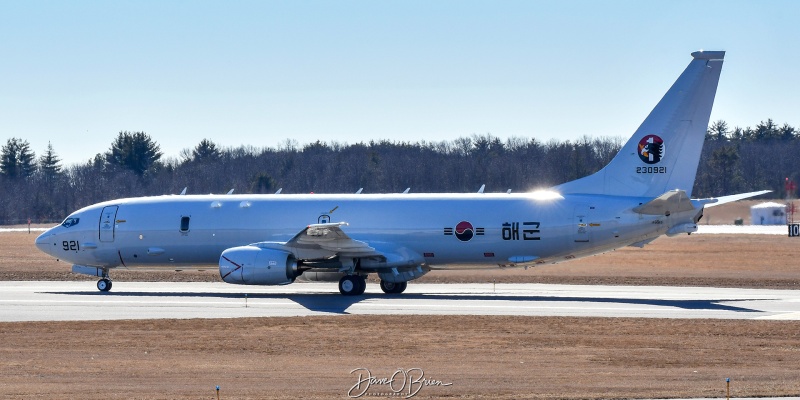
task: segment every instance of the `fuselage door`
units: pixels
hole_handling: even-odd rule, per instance
[[[99,224],[99,238],[101,242],[113,242],[115,235],[116,217],[118,206],[108,206],[103,208],[100,219]]]
[[[590,240],[589,220],[590,216],[590,207],[586,205],[580,205],[575,207],[574,218],[575,229],[574,240],[576,242],[589,242]]]

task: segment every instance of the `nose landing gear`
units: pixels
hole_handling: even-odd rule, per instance
[[[105,278],[97,281],[97,288],[102,292],[108,292],[112,287],[112,281],[109,279]]]
[[[102,292],[108,292],[112,287],[112,282],[109,277],[108,274],[108,270],[103,268],[102,273],[102,278],[101,279],[97,281],[97,289]]]

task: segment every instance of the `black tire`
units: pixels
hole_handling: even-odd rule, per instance
[[[352,296],[362,294],[364,289],[366,285],[362,278],[356,275],[347,275],[342,277],[339,281],[339,290],[342,295],[348,296]],[[364,282],[363,287],[361,282]]]
[[[357,295],[361,295],[365,292],[366,288],[366,278],[362,276],[358,275],[354,275],[354,279],[355,279],[358,285],[358,291],[354,294]]]
[[[102,292],[108,292],[111,288],[112,285],[110,280],[105,278],[103,279],[98,280],[97,285],[98,290]]]
[[[397,285],[396,283],[390,282],[381,279],[380,283],[380,287],[383,292],[388,294],[393,293]]]
[[[402,293],[407,289],[408,283],[409,282],[403,282],[398,285],[398,286],[395,293],[398,294]]]
[[[397,283],[381,280],[380,285],[381,289],[384,293],[391,294],[398,294],[403,292],[407,287],[407,282],[403,282]]]

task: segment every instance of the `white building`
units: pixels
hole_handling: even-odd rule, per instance
[[[783,225],[787,223],[786,210],[787,205],[773,202],[767,202],[758,204],[751,207],[751,225]]]

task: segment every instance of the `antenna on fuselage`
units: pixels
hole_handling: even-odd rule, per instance
[[[409,186],[407,189],[406,188],[404,192],[403,190],[403,194],[407,194],[409,193],[411,188]]]
[[[282,188],[279,188],[275,193],[276,195],[281,193],[282,192]]]
[[[358,190],[355,194],[361,194],[363,190],[363,187],[359,189]]]
[[[508,189],[506,193],[507,194],[511,194],[512,190],[513,189]]]
[[[188,187],[186,187],[181,191],[180,195],[186,195],[186,194]]]
[[[483,184],[482,185],[480,188],[477,193],[482,194],[484,193],[485,187],[487,185]]]
[[[231,189],[225,194],[229,195],[233,194],[235,189],[233,188]]]

